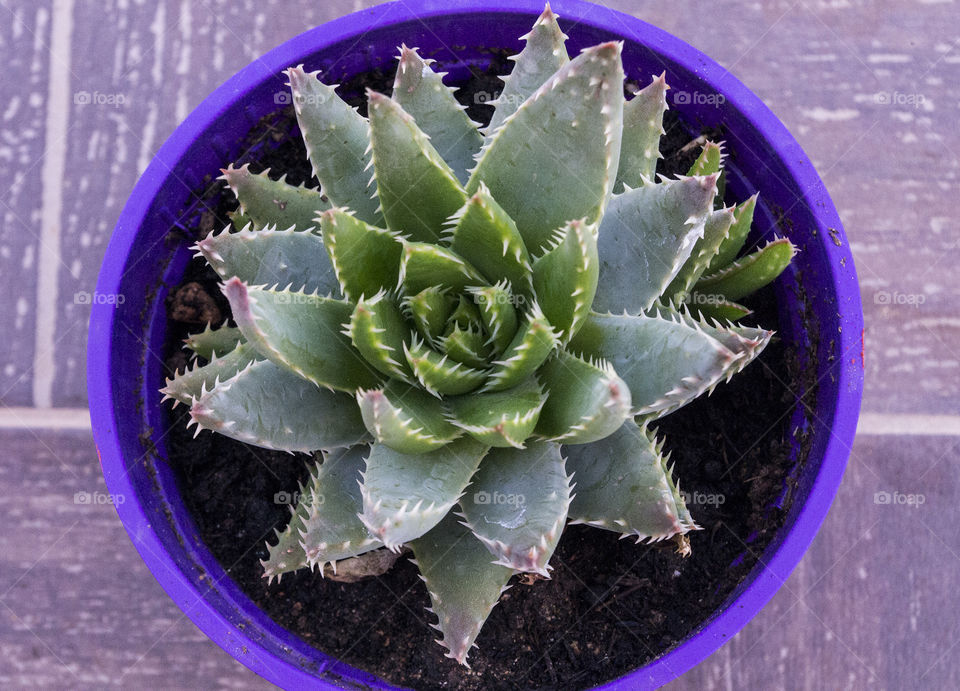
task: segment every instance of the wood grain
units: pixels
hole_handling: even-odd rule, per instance
[[[5,461],[0,467],[0,512],[5,524],[0,536],[0,688],[68,688],[72,689],[129,688],[264,688],[269,686],[230,658],[195,627],[164,593],[139,557],[119,521],[114,508],[105,487],[92,441],[85,432],[37,435],[30,432],[4,431],[0,435]]]
[[[960,162],[960,7],[955,0],[797,0],[646,3],[618,0],[605,4],[655,24],[709,54],[760,96],[784,122],[818,168],[840,212],[857,262],[866,319],[867,381],[864,409],[873,413],[957,415],[960,403],[960,289],[953,275],[960,256],[957,208]],[[62,195],[56,280],[38,293],[55,297],[54,355],[48,377],[56,406],[85,406],[84,337],[89,308],[75,295],[92,291],[110,232],[133,185],[159,145],[210,90],[257,56],[308,27],[374,3],[367,0],[299,3],[211,0],[75,2],[67,19],[71,29],[66,61],[50,59],[54,0],[0,0],[0,162],[9,170],[0,186],[0,319],[7,329],[0,353],[0,404],[31,406],[36,332],[38,257],[45,195],[56,184]],[[956,531],[960,437],[867,436],[857,440],[844,484],[826,523],[802,563],[766,609],[714,657],[672,684],[671,688],[960,688],[960,629],[957,622],[960,548]],[[7,688],[269,688],[204,637],[167,598],[138,558],[109,504],[74,503],[75,492],[105,492],[87,434],[0,430],[0,518],[0,687]],[[69,90],[66,137],[56,138],[46,131],[49,74],[65,68]],[[66,157],[62,179],[43,182],[41,171],[52,150]],[[924,496],[920,507],[895,504],[894,493]],[[891,504],[874,503],[877,492],[889,492]]]
[[[50,2],[42,1],[11,7],[0,4],[0,55],[3,59],[3,78],[0,84],[0,164],[7,172],[0,183],[0,276],[4,299],[0,300],[0,320],[6,326],[7,342],[0,350],[0,400],[9,405],[32,404],[32,379],[38,250],[41,222],[42,183],[40,174],[46,145],[44,127],[47,98],[46,79],[49,63]]]

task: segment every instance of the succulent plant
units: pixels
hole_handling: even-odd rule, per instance
[[[525,40],[486,129],[471,120],[437,71],[412,48],[402,47],[392,97],[369,91],[365,118],[303,66],[287,70],[295,111],[318,188],[296,187],[245,167],[225,169],[223,178],[240,201],[233,226],[200,241],[195,248],[222,278],[235,326],[209,327],[186,342],[202,361],[168,382],[164,394],[190,406],[191,424],[266,448],[315,454],[291,518],[262,564],[270,580],[296,569],[322,567],[380,548],[410,547],[429,592],[447,655],[464,664],[480,628],[515,572],[550,575],[550,559],[567,522],[588,524],[647,541],[661,540],[696,529],[651,422],[708,392],[756,358],[773,332],[732,322],[747,311],[733,302],[773,279],[788,264],[794,248],[782,239],[740,259],[757,198],[730,209],[721,205],[722,151],[708,141],[689,175],[670,179],[655,176],[667,85],[662,75],[627,101],[618,42],[603,43],[569,58],[558,22],[548,5]]]

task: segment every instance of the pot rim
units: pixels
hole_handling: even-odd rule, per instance
[[[707,88],[722,94],[764,138],[771,156],[781,160],[818,225],[816,241],[828,249],[827,278],[837,313],[836,349],[842,354],[831,370],[837,379],[832,406],[818,421],[826,435],[816,473],[792,521],[784,525],[779,544],[771,544],[736,596],[686,639],[648,664],[602,687],[612,689],[662,686],[705,659],[753,618],[786,580],[800,560],[825,517],[839,486],[855,433],[862,392],[862,314],[857,276],[837,213],[809,159],[776,116],[751,91],[717,63],[679,39],[636,18],[580,0],[556,0],[552,4],[558,16],[636,41],[696,74]],[[310,647],[271,621],[260,631],[241,630],[225,613],[205,599],[212,589],[202,589],[160,540],[127,472],[120,441],[119,405],[114,394],[111,338],[119,311],[109,304],[92,305],[88,347],[88,390],[94,436],[109,491],[139,500],[114,504],[127,532],[154,577],[180,608],[206,635],[261,677],[284,687],[325,684],[303,665],[277,655],[264,639],[277,636],[304,658]],[[128,256],[133,252],[141,223],[171,174],[197,140],[238,99],[319,48],[362,35],[368,31],[412,21],[474,13],[505,13],[535,17],[544,9],[541,0],[419,0],[400,0],[344,16],[298,35],[246,66],[207,97],[163,144],[135,186],[109,242],[97,286],[99,294],[119,294]],[[332,663],[324,671],[355,683],[383,686],[382,680],[324,656]]]

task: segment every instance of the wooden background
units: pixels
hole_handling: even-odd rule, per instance
[[[837,204],[856,258],[866,317],[867,381],[861,429],[842,488],[826,523],[803,562],[760,616],[712,658],[671,685],[675,689],[960,688],[960,531],[957,527],[960,480],[960,284],[957,280],[960,146],[960,8],[954,0],[781,0],[750,2],[674,0],[668,3],[610,1],[608,6],[648,20],[701,49],[733,72],[773,108],[809,154]],[[213,88],[249,61],[304,29],[370,4],[364,1],[0,0],[0,160],[6,172],[0,181],[0,319],[6,335],[0,353],[0,634],[0,688],[72,688],[264,688],[269,686],[207,640],[166,597],[137,557],[111,506],[95,502],[104,490],[84,408],[85,291],[90,292],[112,227],[137,177],[178,122]],[[876,504],[876,492],[920,495],[920,507]]]

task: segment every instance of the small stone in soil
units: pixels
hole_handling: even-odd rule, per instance
[[[221,312],[212,296],[197,282],[190,282],[181,286],[174,295],[168,313],[169,317],[173,320],[191,324],[219,324],[222,320]]]
[[[401,555],[410,551],[408,550],[395,553],[387,549],[383,548],[339,561],[336,566],[336,571],[328,565],[324,566],[324,577],[338,582],[355,583],[365,578],[383,575],[393,566]]]

